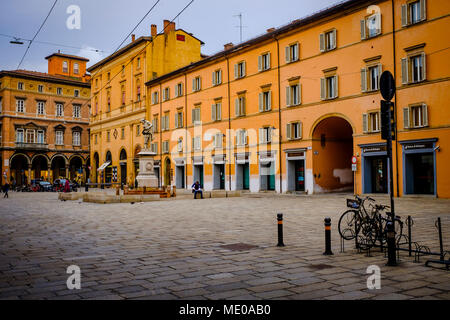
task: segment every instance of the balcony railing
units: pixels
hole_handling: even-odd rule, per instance
[[[20,142],[16,142],[16,148],[20,149],[35,150],[47,150],[48,148],[48,144],[42,143],[32,143]]]

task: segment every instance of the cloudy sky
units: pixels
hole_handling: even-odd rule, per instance
[[[49,18],[30,48],[20,69],[24,69],[47,72],[46,56],[59,50],[64,53],[83,56],[90,59],[89,66],[110,54],[115,50],[146,13],[158,0],[58,0]],[[192,33],[204,42],[202,53],[210,55],[222,50],[225,43],[232,42],[236,44],[240,42],[239,19],[236,15],[242,12],[243,41],[250,39],[263,33],[270,27],[279,27],[296,19],[301,18],[341,1],[334,0],[203,0],[195,0],[175,21],[177,27]],[[55,0],[1,0],[0,21],[0,70],[16,70],[29,42],[25,41],[23,45],[11,44],[12,36],[24,39],[32,39],[53,4]],[[135,31],[136,37],[150,34],[150,24],[158,25],[158,32],[163,29],[163,19],[172,20],[191,0],[161,0]],[[81,11],[80,29],[70,29],[65,25],[69,17],[67,10],[70,5],[77,5]],[[127,39],[125,45],[131,40]]]

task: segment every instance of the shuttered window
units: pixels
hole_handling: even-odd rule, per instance
[[[266,92],[261,92],[259,95],[259,112],[271,111],[271,102],[272,98],[271,95],[271,91],[264,91]]]
[[[426,80],[426,54],[423,52],[401,59],[402,83],[402,84],[415,83],[420,82]]]
[[[379,79],[381,75],[382,71],[382,67],[381,63],[376,65],[364,68],[361,69],[361,90],[362,92],[373,91],[379,90]]]
[[[296,43],[285,47],[285,59],[286,63],[289,63],[294,62],[299,60],[299,45],[300,44]]]
[[[212,72],[212,85],[214,86],[218,85],[222,83],[222,71],[220,70],[216,70]]]
[[[271,68],[271,57],[270,53],[266,53],[259,56],[258,57],[258,70],[259,72],[263,71],[268,70]]]
[[[380,112],[378,111],[376,112],[371,112],[363,114],[363,123],[362,125],[363,129],[363,133],[375,133],[380,131],[381,122],[380,121]]]
[[[199,77],[197,77],[192,80],[192,90],[193,92],[200,91],[201,89],[201,78]]]
[[[426,127],[429,125],[428,120],[428,108],[426,104],[419,104],[403,108],[403,113],[404,127],[405,129],[412,128],[417,128]]]
[[[337,40],[336,37],[337,33],[336,29],[334,29],[320,34],[319,37],[319,41],[320,51],[323,52],[329,51],[335,49]]]
[[[374,14],[369,16],[361,20],[360,23],[361,39],[366,39],[374,37],[380,34],[381,34],[381,15],[380,13],[376,13]]]
[[[294,85],[293,85],[286,87],[286,106],[292,106],[299,105],[301,102],[301,86],[300,84],[296,84]]]
[[[259,128],[259,142],[262,143],[268,143],[272,141],[272,138],[273,128],[269,127],[265,127],[263,128]]]
[[[403,27],[418,23],[422,21],[426,20],[426,0],[419,0],[412,2],[408,3],[401,6],[401,23]]]
[[[180,111],[175,114],[175,128],[182,128],[184,126],[183,117],[183,112]]]
[[[236,131],[236,145],[238,146],[242,146],[247,145],[248,141],[248,135],[247,130],[243,129]]]
[[[211,109],[211,120],[213,121],[217,121],[221,120],[222,110],[222,104],[220,103],[214,103],[216,104],[212,104]]]
[[[292,140],[301,139],[302,137],[302,123],[300,122],[295,122],[291,123],[288,123],[286,126],[286,136],[288,140]]]
[[[245,61],[242,61],[234,65],[234,78],[237,79],[245,77],[246,73],[246,65]]]
[[[199,124],[201,121],[201,111],[200,107],[199,107],[192,109],[192,123],[195,124]]]
[[[337,75],[333,75],[335,76],[332,76],[321,78],[321,98],[322,100],[333,99],[337,97],[338,95],[338,79]]]
[[[237,117],[246,115],[245,114],[245,98],[246,97],[242,96],[235,99],[235,116]]]

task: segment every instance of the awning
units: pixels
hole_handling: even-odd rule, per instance
[[[101,171],[105,169],[108,165],[110,165],[111,162],[109,161],[107,161],[101,165],[97,170],[97,171]]]

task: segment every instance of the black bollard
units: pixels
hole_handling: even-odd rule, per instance
[[[327,255],[333,255],[332,251],[331,250],[331,218],[326,218],[324,219],[325,231],[325,252],[322,254]]]
[[[397,266],[396,257],[396,252],[395,233],[394,224],[390,221],[388,221],[386,225],[387,232],[386,236],[387,240],[388,252],[388,261],[386,265],[389,266]]]
[[[437,222],[438,233],[440,246],[440,260],[443,261],[444,261],[445,255],[443,245],[442,230],[441,223],[441,219],[442,218],[438,217]]]
[[[283,214],[279,213],[280,214],[277,214],[278,232],[278,242],[277,246],[281,247],[285,246],[283,242]]]
[[[88,188],[88,184],[86,181],[85,186],[85,192],[88,192],[89,186]]]

